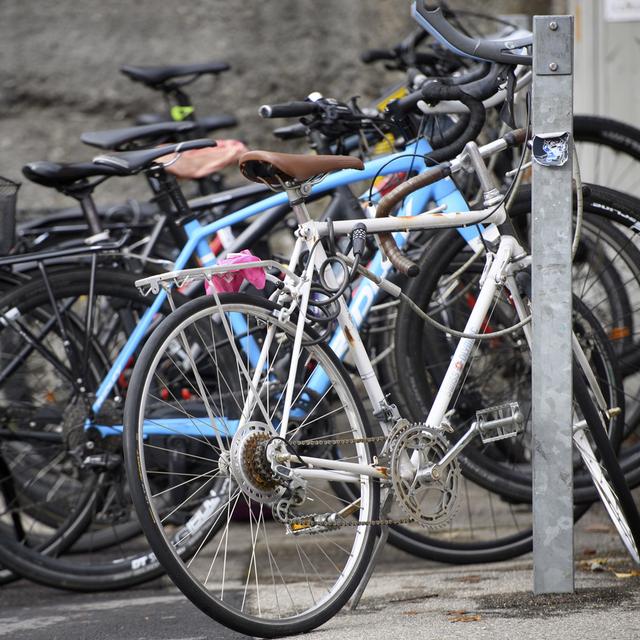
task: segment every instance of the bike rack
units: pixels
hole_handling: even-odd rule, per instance
[[[572,183],[573,57],[574,23],[572,16],[535,16],[534,23],[532,110],[533,144],[532,233],[532,342],[533,558],[534,594],[574,592],[573,503],[572,430],[572,358],[571,343],[572,321],[571,253],[572,237]]]

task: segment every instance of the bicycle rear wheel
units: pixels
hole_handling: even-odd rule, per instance
[[[120,433],[108,425],[122,425],[120,397],[126,396],[128,370],[119,379],[113,395],[105,404],[105,411],[98,416],[90,416],[91,393],[107,371],[111,361],[151,301],[138,293],[134,286],[135,275],[103,267],[93,272],[89,267],[43,273],[40,278],[21,287],[0,300],[5,323],[0,329],[1,358],[0,397],[3,418],[0,427],[0,451],[6,464],[0,478],[3,492],[0,498],[0,564],[45,585],[85,591],[122,588],[159,576],[164,572],[144,541],[124,485]],[[94,427],[88,434],[84,428],[86,418],[93,418]]]
[[[220,296],[221,309],[212,298],[193,301],[169,316],[155,331],[136,364],[125,409],[125,450],[132,497],[149,542],[173,581],[196,606],[220,622],[242,633],[271,637],[303,632],[318,626],[340,610],[355,590],[370,559],[377,527],[372,524],[378,513],[378,482],[367,476],[355,476],[350,480],[322,471],[305,477],[304,487],[277,480],[265,452],[274,443],[281,415],[295,326],[274,303],[255,297],[233,294]],[[331,350],[323,344],[303,343],[300,363],[296,371],[292,410],[286,439],[288,451],[330,460],[344,460],[367,465],[372,464],[369,427],[350,379]],[[176,400],[163,400],[163,388],[171,395],[172,380],[190,380],[196,402],[189,412]],[[188,534],[202,540],[190,557],[177,548],[172,520],[178,513]],[[223,314],[240,320],[247,332],[235,336],[228,331],[226,341],[212,340],[212,328],[223,322]],[[225,369],[218,366],[220,355],[237,343],[247,347],[236,351],[236,365]],[[189,344],[193,360],[178,362],[170,355],[177,345]],[[327,389],[321,396],[310,391],[309,382],[312,376],[326,376]],[[249,358],[248,336],[259,349],[265,348],[266,360],[254,362]],[[182,471],[171,472],[167,461],[178,452],[185,461]],[[210,483],[223,478],[223,490],[211,496]],[[215,504],[203,519],[202,508],[214,499]],[[340,489],[350,482],[351,493]],[[225,392],[225,388],[238,388],[234,394]],[[173,445],[164,434],[174,434]],[[310,333],[305,340],[318,338]]]

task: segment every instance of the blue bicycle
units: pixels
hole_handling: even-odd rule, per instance
[[[102,589],[107,581],[113,588],[145,580],[162,572],[152,555],[133,550],[138,527],[132,522],[118,481],[121,404],[130,370],[145,337],[169,308],[165,293],[159,293],[151,303],[130,287],[135,276],[105,265],[105,260],[94,255],[88,267],[55,271],[40,263],[40,280],[5,298],[4,354],[0,382],[6,396],[14,398],[7,410],[2,435],[2,460],[7,476],[27,478],[34,465],[44,470],[36,482],[28,482],[26,501],[38,506],[47,502],[47,512],[34,506],[33,517],[44,518],[47,526],[34,534],[33,523],[11,507],[18,502],[9,483],[3,483],[7,541],[0,553],[1,564],[46,583],[85,589]],[[364,171],[338,171],[313,188],[318,197],[347,185],[395,173],[418,173],[426,168],[424,157],[432,150],[422,138],[401,152],[368,162]],[[277,194],[204,226],[194,219],[184,225],[189,240],[175,261],[175,268],[183,268],[195,254],[205,266],[216,262],[206,238],[220,230],[287,203],[286,196]],[[452,181],[445,180],[409,198],[398,215],[410,215],[423,210],[431,200],[456,211],[467,207]],[[354,293],[351,304],[360,325],[378,296],[375,285],[363,280]],[[118,156],[114,165],[124,174],[137,172],[153,164],[153,152],[135,152]],[[57,556],[72,545],[82,553],[104,548],[105,557],[123,561],[102,565],[101,569],[84,565],[79,556],[64,559]],[[237,336],[248,335],[243,341],[250,362],[255,357],[246,323],[236,315],[231,317]],[[323,396],[330,382],[320,373],[305,394],[306,401]],[[381,276],[387,275],[391,267],[377,251],[368,266]],[[53,472],[65,450],[73,452],[75,463],[62,475]],[[339,332],[331,340],[332,347],[343,356],[347,345]],[[182,402],[190,403],[193,392],[185,385],[176,390]],[[186,438],[193,436],[193,422],[174,425]],[[149,425],[149,438],[166,437],[166,431]],[[153,177],[163,183],[162,168],[157,166]],[[375,202],[379,195],[366,193],[361,200]],[[115,549],[105,550],[114,539],[120,540]],[[471,239],[478,232],[471,230],[466,235]],[[403,234],[398,235],[399,243],[406,241]],[[184,300],[176,293],[175,304]],[[107,374],[101,373],[112,362]],[[167,385],[165,395],[173,390]]]

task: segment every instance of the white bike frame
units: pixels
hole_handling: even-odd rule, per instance
[[[299,315],[283,409],[278,436],[286,438],[295,377],[305,325],[305,316],[310,297],[313,272],[320,270],[327,257],[320,239],[329,234],[329,224],[311,221],[304,204],[300,203],[292,206],[300,224],[294,254],[298,256],[305,245],[311,257],[301,277],[295,283],[289,276],[285,276],[285,286],[295,291]],[[334,234],[348,233],[358,224],[363,224],[369,233],[450,228],[458,226],[486,223],[502,224],[506,218],[504,208],[500,206],[480,211],[445,213],[430,211],[412,217],[372,219],[333,223]],[[388,435],[390,429],[399,417],[394,406],[387,403],[367,352],[342,296],[336,303],[339,307],[337,321],[347,340],[349,351],[384,435]],[[502,235],[496,253],[488,256],[479,294],[464,330],[466,334],[478,334],[499,287],[507,285],[515,267],[512,258],[524,259],[527,255],[513,236]],[[438,428],[442,425],[448,407],[476,342],[473,338],[462,338],[459,342],[426,421],[427,426]],[[309,468],[295,468],[295,474],[301,477],[324,477],[335,480],[337,471],[342,481],[350,477],[355,483],[361,474],[384,479],[388,476],[384,468],[311,457],[302,455],[300,458]],[[329,286],[337,288],[336,277],[330,267],[326,267],[323,276]],[[521,321],[527,313],[515,286],[510,292],[520,302],[516,306]],[[298,457],[282,452],[277,461],[285,462]],[[262,350],[268,350],[271,342],[268,335]],[[290,193],[291,201],[300,201],[299,194]],[[254,385],[262,373],[256,369]],[[249,407],[248,416],[254,407]]]

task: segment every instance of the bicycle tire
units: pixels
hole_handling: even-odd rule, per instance
[[[94,548],[90,541],[93,533],[87,532],[67,542],[66,548],[59,547],[56,551],[61,552],[77,541],[80,554],[61,556],[48,556],[36,549],[30,549],[6,538],[0,546],[0,562],[3,566],[35,581],[50,586],[86,591],[95,590],[116,589],[136,584],[160,576],[164,572],[152,554],[145,549],[132,548],[127,561],[109,562],[109,558],[114,559],[113,544],[120,544],[118,525],[126,532],[126,536],[131,537],[131,524],[119,525],[113,524],[113,538],[110,542],[98,528],[99,544]],[[97,269],[94,290],[96,297],[105,296],[112,301],[120,300],[122,305],[130,304],[141,313],[151,302],[138,293],[133,284],[137,276],[115,269]],[[89,293],[89,268],[70,271],[57,271],[51,274],[50,286],[57,301],[85,296]],[[28,317],[30,312],[37,313],[48,304],[48,296],[42,283],[33,282],[15,291],[3,299],[4,308],[18,309],[23,318]],[[103,557],[102,564],[86,559],[90,552],[100,549]],[[176,300],[177,305],[184,301],[178,293]],[[105,367],[110,363],[106,356],[103,363]],[[169,311],[169,305],[165,303],[164,311]],[[119,393],[123,396],[123,389],[120,385]]]
[[[611,488],[613,495],[608,502],[606,494],[592,473],[593,484],[598,488],[602,500],[605,504],[623,542],[636,562],[640,562],[638,551],[640,547],[640,514],[617,457],[602,423],[602,414],[597,408],[589,393],[587,383],[580,374],[579,366],[574,359],[573,372],[573,391],[588,426],[588,430],[594,441],[600,464],[606,472],[606,478],[601,478],[600,483],[604,483]]]
[[[640,129],[626,123],[602,116],[584,115],[574,115],[573,124],[573,138],[576,143],[584,181],[594,183],[624,192],[635,197],[640,197]],[[590,158],[587,154],[589,149],[588,145],[592,145],[596,148]]]
[[[266,543],[272,575],[274,564],[279,576],[273,581],[274,598],[261,594],[258,579],[258,555],[255,541],[260,533],[260,516],[252,516],[252,506],[248,506],[249,522],[256,533],[250,537],[251,548],[250,557],[254,558],[256,593],[253,588],[252,564],[249,567],[241,606],[234,605],[233,595],[225,600],[226,589],[223,585],[219,599],[214,596],[216,588],[213,584],[210,593],[205,586],[216,579],[215,563],[219,555],[216,551],[205,579],[203,569],[190,571],[190,567],[173,549],[169,540],[165,537],[164,528],[147,481],[148,475],[153,473],[153,451],[145,450],[144,424],[147,415],[146,402],[152,403],[152,392],[148,390],[155,387],[154,372],[164,351],[175,337],[202,322],[216,309],[215,301],[210,298],[191,301],[165,319],[148,341],[135,368],[126,405],[125,451],[132,496],[143,527],[152,547],[176,585],[201,610],[225,625],[240,632],[263,637],[274,637],[307,631],[323,623],[340,610],[358,585],[368,564],[377,531],[377,526],[363,525],[349,528],[356,531],[355,546],[346,560],[344,555],[350,548],[350,543],[341,539],[340,547],[333,546],[331,565],[339,572],[338,565],[345,561],[348,574],[341,582],[339,578],[334,591],[330,591],[334,578],[325,566],[320,569],[328,585],[326,594],[316,602],[312,591],[317,588],[315,577],[309,578],[302,556],[293,562],[303,584],[305,579],[314,604],[309,604],[309,593],[301,594],[300,590],[286,582],[294,569],[289,567],[283,576],[278,564],[286,557],[279,546],[298,539],[294,535],[274,541],[278,531],[284,526],[274,521]],[[330,371],[331,382],[342,404],[348,405],[351,418],[346,429],[365,437],[370,435],[369,427],[351,380],[332,351],[322,343],[306,347],[316,366]],[[293,318],[288,321],[277,319],[278,306],[267,300],[241,294],[220,294],[220,301],[225,310],[245,314],[246,319],[255,318],[277,328],[279,335],[292,335],[295,326]],[[366,488],[360,509],[369,514],[367,519],[376,517],[379,502],[377,482],[365,481],[364,476],[361,481]],[[290,614],[291,603],[278,600],[277,589],[282,579],[288,593],[289,585],[295,594],[294,614]],[[227,522],[217,546],[219,551],[236,508],[227,506]],[[361,456],[371,460],[373,453],[370,445],[354,445]],[[236,570],[226,559],[226,541],[222,580]],[[241,524],[232,529],[234,545],[238,545],[242,534]],[[275,365],[268,360],[266,381],[274,370]],[[210,541],[215,549],[215,538],[221,527],[217,524]],[[313,412],[313,407],[295,430],[296,434]],[[274,615],[274,608],[281,614],[281,606],[287,615]],[[295,542],[289,550],[295,560]],[[251,613],[244,611],[246,597]],[[324,557],[316,553],[313,557],[315,562]],[[195,574],[199,571],[204,576],[199,581]],[[311,547],[305,547],[304,556],[310,552]],[[215,394],[210,394],[212,404],[216,399]],[[326,533],[313,540],[323,540]],[[245,578],[240,578],[240,591]],[[266,399],[271,394],[267,386]],[[264,539],[260,537],[264,554]],[[248,597],[249,579],[252,583]],[[274,356],[274,363],[279,351],[279,347]],[[316,338],[312,331],[308,337]],[[191,329],[194,336],[198,329]],[[216,406],[223,404],[221,398]],[[252,420],[251,413],[246,420]]]

